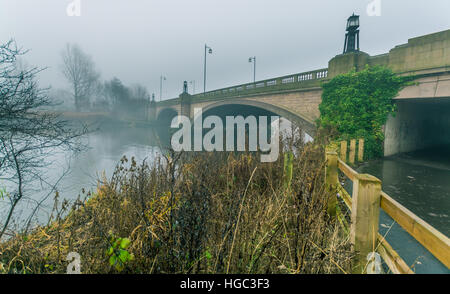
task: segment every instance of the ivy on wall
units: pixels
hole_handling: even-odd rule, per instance
[[[377,66],[371,67],[367,66],[364,70],[358,72],[352,71],[345,74],[338,75],[328,82],[322,84],[323,91],[322,98],[322,103],[319,105],[320,115],[318,122],[320,129],[333,129],[337,130],[337,135],[332,139],[343,140],[365,138],[365,155],[366,159],[378,157],[383,155],[383,147],[384,135],[382,127],[385,124],[389,114],[395,115],[396,107],[392,99],[397,96],[399,92],[408,82],[410,78],[398,76],[389,69],[385,67]]]

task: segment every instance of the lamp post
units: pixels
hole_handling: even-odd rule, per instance
[[[256,81],[256,57],[250,57],[249,59],[249,63],[252,63],[252,61],[254,65],[253,76],[254,84]]]
[[[345,37],[345,41],[343,54],[350,52],[360,51],[359,44],[359,29],[358,29],[360,25],[359,16],[354,14],[348,18],[347,22],[347,26],[346,30],[347,32]]]
[[[160,102],[162,99],[162,91],[163,79],[165,82],[166,78],[166,77],[162,75],[160,77]]]
[[[196,87],[196,81],[194,80],[190,81],[189,84],[193,86],[193,95],[195,95]]]
[[[206,91],[206,67],[207,53],[212,54],[212,48],[208,47],[205,43],[204,63],[204,94]]]

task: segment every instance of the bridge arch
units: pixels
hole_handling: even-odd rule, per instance
[[[160,110],[157,114],[157,119],[158,123],[164,126],[168,126],[169,127],[173,118],[177,116],[179,114],[178,111],[173,108],[169,107],[168,108],[164,108]]]
[[[226,106],[238,105],[242,105],[249,106],[261,109],[272,113],[279,116],[287,119],[294,123],[298,126],[302,128],[305,132],[312,136],[316,133],[316,125],[299,115],[293,112],[283,108],[270,104],[258,101],[249,100],[243,99],[234,99],[231,101],[221,101],[209,104],[203,107],[202,111],[204,114],[218,108]]]

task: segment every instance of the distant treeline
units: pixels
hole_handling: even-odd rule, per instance
[[[119,116],[132,117],[140,119],[145,118],[147,105],[150,101],[150,96],[146,88],[138,83],[131,86],[126,86],[116,77],[108,81],[102,81],[92,58],[88,55],[76,44],[68,44],[62,52],[62,59],[61,72],[70,86],[69,90],[55,90],[51,94],[54,100],[61,102],[58,108],[66,110],[75,110],[81,112],[91,111],[100,112],[111,112]]]

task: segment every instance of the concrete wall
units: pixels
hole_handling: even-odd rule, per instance
[[[397,102],[398,112],[395,117],[389,117],[385,127],[385,157],[399,153],[423,149],[436,146],[450,145],[450,99],[448,98],[428,100],[420,99],[402,100]]]
[[[375,56],[370,56],[366,53],[362,52],[354,52],[338,55],[329,61],[328,72],[328,77],[334,77],[339,74],[346,73],[354,68],[358,71],[364,68],[366,64],[373,66],[376,65],[386,66],[390,68],[395,72],[401,74],[427,74],[439,72],[446,72],[450,71],[450,30],[440,32],[414,38],[408,40],[408,43],[397,46],[389,51],[389,53]]]
[[[450,30],[444,31],[415,38],[409,39],[407,44],[397,46],[389,51],[389,66],[393,71],[398,73],[419,71],[428,69],[432,69],[450,66]]]
[[[446,72],[448,73],[444,73],[429,75],[425,75],[416,79],[413,84],[404,88],[399,94],[396,98],[396,100],[407,99],[412,99],[423,98],[427,99],[436,98],[450,98],[450,72]]]
[[[347,73],[353,69],[357,71],[363,70],[366,64],[369,64],[370,57],[367,53],[360,51],[352,52],[335,56],[334,58],[329,61],[328,72],[328,77],[332,78],[340,74]]]

